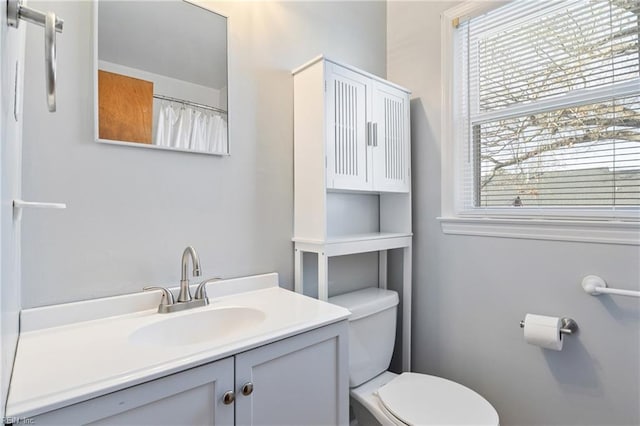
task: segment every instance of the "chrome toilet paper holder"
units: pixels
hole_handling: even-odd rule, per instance
[[[561,320],[562,324],[561,323],[560,334],[570,335],[575,334],[578,330],[578,326],[575,320],[564,316]],[[520,328],[524,328],[525,324],[523,319],[520,323]]]

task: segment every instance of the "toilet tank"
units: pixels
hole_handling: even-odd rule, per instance
[[[329,298],[329,302],[349,309],[352,314],[349,319],[349,359],[350,387],[355,387],[377,376],[388,369],[392,357],[395,340],[397,307],[399,299],[396,292],[378,288],[368,288]]]

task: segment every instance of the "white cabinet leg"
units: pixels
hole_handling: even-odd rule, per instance
[[[318,299],[324,301],[328,301],[328,257],[321,251],[318,255]]]
[[[387,289],[387,250],[382,250],[378,252],[379,254],[379,281],[378,286],[383,289]]]
[[[294,278],[295,292],[302,294],[304,294],[303,275],[303,252],[299,249],[295,247],[294,253],[295,251],[294,260]]]
[[[412,295],[412,248],[410,246],[403,249],[403,297],[402,301],[403,305],[402,319],[402,367],[403,371],[410,371],[411,367],[411,317]]]

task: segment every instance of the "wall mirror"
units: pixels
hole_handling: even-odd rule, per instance
[[[97,141],[131,146],[219,155],[229,155],[228,120],[227,18],[190,2],[177,0],[156,2],[144,1],[96,0],[95,4],[95,129]]]

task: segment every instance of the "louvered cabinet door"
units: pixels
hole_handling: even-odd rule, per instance
[[[372,150],[373,190],[384,192],[410,192],[410,154],[409,105],[409,97],[407,93],[393,87],[376,82],[374,87],[373,104],[373,124]]]
[[[367,163],[367,114],[371,88],[369,79],[362,75],[332,64],[328,64],[326,81],[327,121],[326,131],[327,143],[326,151],[327,183],[327,189],[358,190],[368,190],[372,188],[370,167]]]

